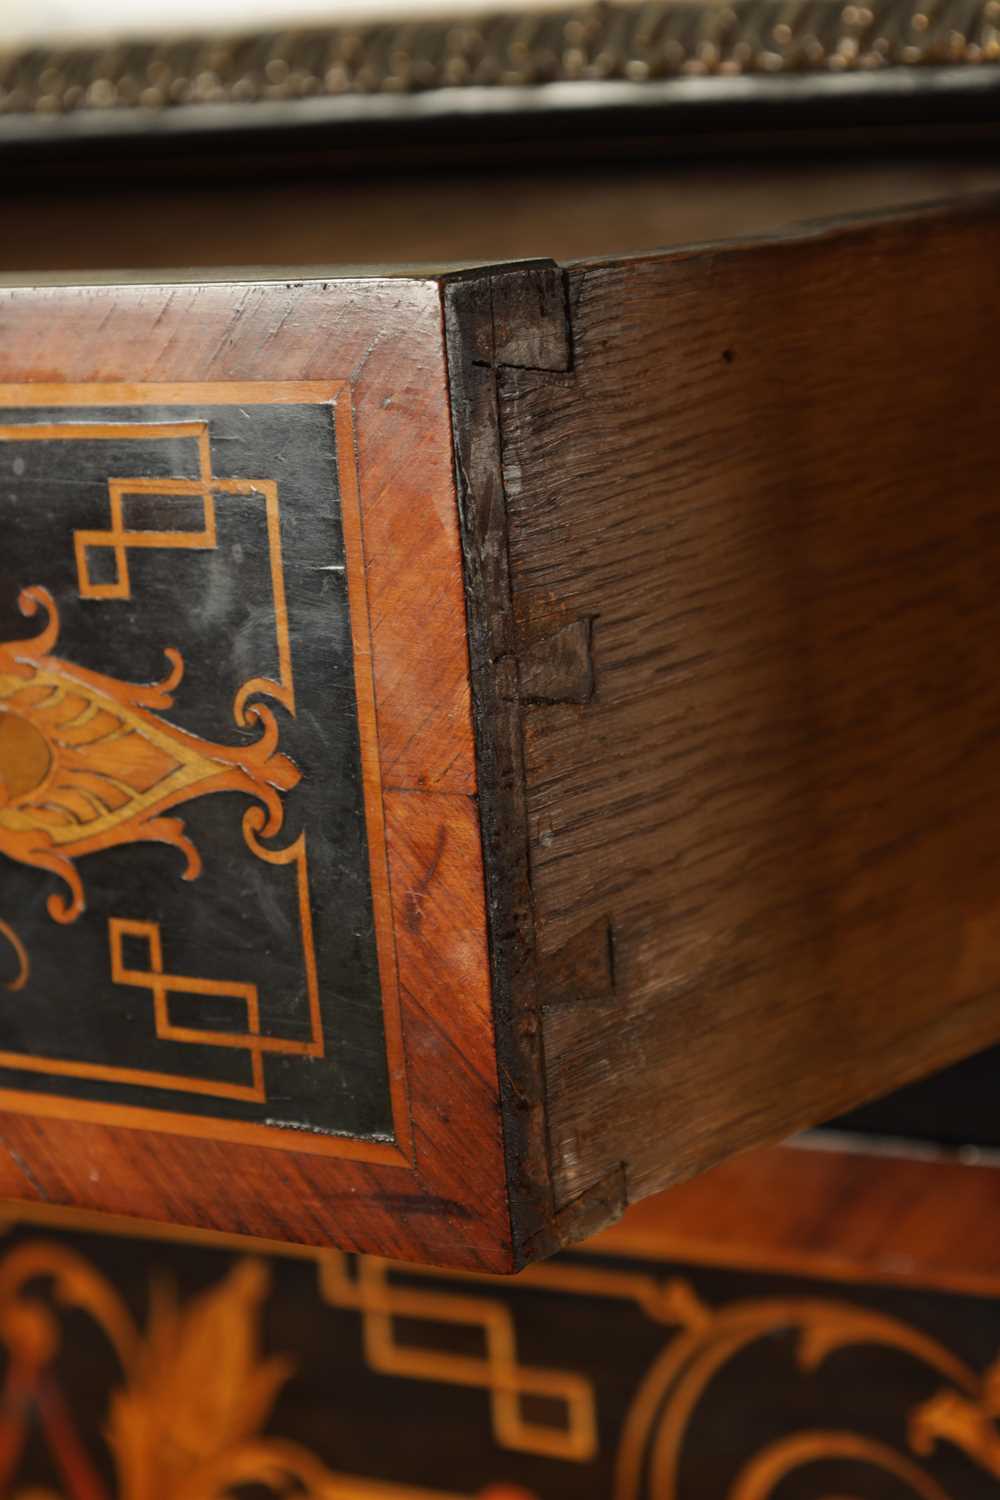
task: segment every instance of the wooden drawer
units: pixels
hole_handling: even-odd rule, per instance
[[[5,288],[0,301],[0,686],[3,1194],[483,1270],[506,1270],[589,1233],[633,1201],[751,1144],[777,1138],[1000,1038],[1000,694],[996,682],[1000,533],[994,435],[998,203],[982,201],[947,211],[836,224],[775,238],[560,268],[547,262],[398,277]]]

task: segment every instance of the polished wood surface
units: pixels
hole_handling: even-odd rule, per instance
[[[795,1143],[744,1153],[686,1183],[631,1206],[620,1221],[586,1243],[588,1250],[635,1254],[652,1253],[722,1265],[816,1271],[826,1277],[918,1284],[993,1295],[999,1282],[995,1224],[1000,1213],[1000,1173],[993,1159],[963,1160],[957,1154],[913,1149],[904,1141],[873,1147],[834,1137],[824,1142],[805,1136]]]
[[[247,386],[260,381],[278,402],[297,399],[288,382],[349,383],[353,422],[342,433],[343,475],[345,530],[350,560],[358,707],[373,736],[365,762],[369,846],[383,823],[388,874],[381,877],[391,928],[380,940],[388,1062],[397,1106],[393,1141],[322,1138],[334,1154],[297,1149],[289,1131],[275,1145],[240,1143],[227,1123],[192,1115],[184,1126],[156,1112],[89,1105],[82,1098],[7,1090],[2,1139],[22,1194],[40,1199],[276,1237],[363,1245],[435,1260],[505,1268],[511,1253],[493,1046],[465,637],[438,291],[434,282],[370,281],[357,284],[6,292],[2,301],[0,373],[4,406],[54,406],[76,412],[111,402],[177,401],[249,399]],[[401,1023],[391,1022],[397,972]],[[439,1058],[448,1057],[446,1098]]]
[[[773,232],[797,221],[843,214],[873,212],[1000,188],[1000,171],[986,155],[793,160],[568,166],[558,169],[331,174],[314,171],[292,158],[281,171],[261,164],[250,181],[217,173],[201,186],[185,173],[144,185],[106,177],[82,187],[69,181],[45,188],[21,180],[12,190],[0,251],[0,274],[119,271],[123,280],[160,268],[287,267],[314,275],[333,267],[493,263],[542,256],[560,260],[622,254],[728,237]]]

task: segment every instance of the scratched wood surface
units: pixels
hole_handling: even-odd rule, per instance
[[[495,360],[507,515],[505,592],[520,681],[524,804],[510,815],[509,850],[527,882],[507,968],[524,1014],[541,1018],[545,1136],[557,1211],[589,1191],[631,1202],[748,1144],[774,1139],[995,1040],[1000,1032],[1000,711],[994,644],[1000,630],[998,492],[993,450],[994,295],[1000,220],[995,200],[963,211],[821,227],[780,238],[569,267],[565,279],[570,358]]]

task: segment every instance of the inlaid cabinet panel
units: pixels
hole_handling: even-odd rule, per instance
[[[302,1495],[321,1500],[773,1500],[848,1494],[866,1500],[986,1500],[996,1494],[1000,1302],[985,1248],[998,1229],[995,1170],[801,1151],[792,1166],[776,1150],[708,1175],[691,1202],[682,1188],[644,1206],[639,1219],[512,1278],[456,1274],[375,1257],[265,1246],[63,1214],[5,1210],[0,1241],[0,1488],[13,1497],[59,1495],[64,1500],[134,1500],[141,1495]],[[910,1202],[909,1221],[878,1254],[858,1247],[885,1196]],[[758,1234],[759,1203],[798,1185],[796,1232]],[[944,1253],[920,1237],[950,1203],[956,1221]],[[712,1239],[699,1224],[713,1200],[729,1221],[729,1235]],[[829,1212],[832,1187],[851,1188],[849,1207]]]

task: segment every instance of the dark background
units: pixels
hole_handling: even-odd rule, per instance
[[[327,1056],[322,1059],[264,1056],[268,1101],[262,1106],[179,1093],[0,1071],[0,1085],[359,1136],[389,1136],[391,1124],[363,808],[352,654],[333,426],[329,407],[281,406],[7,412],[3,421],[209,421],[215,476],[278,481],[297,711],[294,720],[277,705],[281,748],[304,774],[286,800],[286,822],[274,845],[283,849],[305,828]],[[0,914],[17,928],[32,957],[29,987],[0,1002],[0,1048],[248,1083],[248,1053],[155,1039],[149,992],[110,982],[108,917],[160,921],[168,972],[258,984],[264,1033],[307,1040],[309,1025],[294,865],[271,867],[249,852],[241,831],[247,796],[221,792],[176,808],[205,863],[197,882],[182,881],[183,856],[162,844],[131,844],[80,860],[88,908],[72,927],[54,924],[44,904],[58,883],[46,873],[4,860],[0,869]],[[231,706],[239,686],[250,677],[279,675],[263,496],[217,496],[218,544],[216,551],[130,550],[131,600],[79,599],[72,532],[109,526],[108,477],[197,475],[194,440],[164,440],[22,442],[0,445],[0,640],[38,633],[15,608],[20,588],[44,584],[59,602],[62,624],[57,656],[129,682],[153,682],[165,675],[164,647],[180,649],[186,672],[166,719],[209,740],[229,744],[258,737],[236,727]],[[177,997],[170,1013],[181,1023],[244,1030],[246,1009],[237,999]],[[200,505],[184,497],[142,497],[142,526],[200,528]]]

